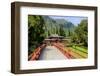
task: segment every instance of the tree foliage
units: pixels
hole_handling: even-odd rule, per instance
[[[61,24],[60,23],[59,35],[62,36],[66,37],[66,36],[63,25]]]
[[[88,26],[87,28],[88,25],[87,20],[82,20],[78,26],[76,28],[72,36],[71,37],[73,42],[77,43],[78,44],[83,43],[84,46],[87,46],[88,44]]]
[[[73,32],[74,24],[73,23],[66,21],[68,20],[62,19],[54,19],[48,16],[43,16],[44,19],[47,32],[46,35],[48,39],[48,35],[49,36],[53,34],[57,34],[65,37],[69,36],[69,32],[70,34],[72,30]],[[70,30],[69,31],[69,29],[70,29]]]
[[[30,51],[31,49],[32,47],[32,49],[37,47],[39,44],[40,43],[44,40],[45,36],[44,31],[45,33],[44,28],[45,30],[44,19],[43,20],[42,16],[34,16],[36,15],[32,16],[34,15],[29,15],[28,18],[28,46]]]
[[[28,15],[28,45],[29,53],[43,42],[44,39],[47,38],[53,34],[58,34],[60,36],[64,36],[65,38],[70,37],[71,37],[72,43],[79,44],[81,43],[85,46],[87,46],[88,40],[87,41],[88,37],[87,35],[88,30],[87,27],[88,25],[87,20],[82,20],[78,26],[76,26],[71,22],[66,21],[68,20],[60,19],[53,19],[48,16],[31,15]]]

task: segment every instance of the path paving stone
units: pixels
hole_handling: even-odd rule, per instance
[[[39,60],[56,60],[67,59],[67,57],[62,54],[56,47],[52,46],[47,46],[42,52],[39,58]]]

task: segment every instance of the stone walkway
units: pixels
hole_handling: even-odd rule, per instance
[[[39,58],[39,60],[58,60],[67,59],[56,47],[52,46],[47,46],[42,52]]]

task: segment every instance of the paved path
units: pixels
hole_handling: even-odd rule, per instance
[[[67,59],[56,47],[52,46],[47,46],[42,52],[39,58],[39,60],[56,60]]]

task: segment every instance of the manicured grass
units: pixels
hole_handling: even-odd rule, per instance
[[[82,56],[83,58],[87,58],[88,54],[86,53],[86,50],[83,50],[83,49],[82,50],[78,47],[78,49],[71,47],[70,48],[74,52],[80,55],[80,56]],[[80,49],[78,50],[78,49]],[[85,51],[85,52],[84,51]]]
[[[82,52],[87,54],[88,53],[88,49],[82,46],[73,46],[71,47]]]
[[[76,59],[80,58],[78,59],[82,58],[83,58],[83,59],[88,57],[88,48],[83,46],[81,45],[83,44],[77,44],[79,45],[75,44],[69,43],[71,44],[68,44],[64,47],[71,49],[72,53],[76,58]],[[76,54],[75,55],[75,53],[76,53]]]

